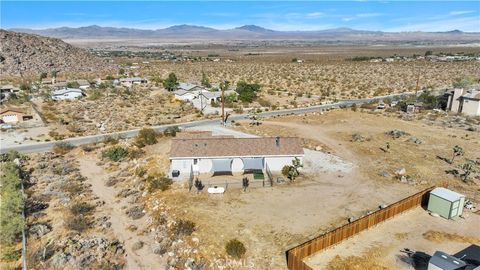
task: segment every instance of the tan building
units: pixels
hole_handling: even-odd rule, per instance
[[[13,108],[5,108],[0,111],[0,122],[3,123],[10,124],[14,124],[22,122],[29,119],[32,119],[32,116],[26,113],[23,109]]]

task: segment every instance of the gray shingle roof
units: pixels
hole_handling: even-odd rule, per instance
[[[279,145],[277,146],[275,137],[247,138],[213,138],[203,138],[193,139],[179,138],[173,139],[170,154],[170,158],[205,157],[241,157],[264,156],[276,156],[303,155],[304,153],[301,141],[299,138],[291,137],[281,137],[279,140]]]

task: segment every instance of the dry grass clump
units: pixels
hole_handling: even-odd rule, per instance
[[[424,238],[430,241],[439,243],[447,241],[451,241],[464,243],[479,244],[480,242],[480,238],[468,236],[464,236],[453,233],[449,233],[438,231],[429,230],[423,234]]]
[[[327,264],[327,269],[334,270],[359,270],[363,269],[376,270],[381,270],[392,269],[380,260],[385,257],[387,250],[382,246],[378,246],[369,249],[366,253],[360,256],[354,256],[342,257],[337,255]]]

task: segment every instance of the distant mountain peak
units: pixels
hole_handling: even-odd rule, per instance
[[[268,29],[255,25],[243,25],[243,26],[235,28],[235,29],[251,31],[252,32],[276,32],[273,30]]]
[[[174,25],[164,29],[165,30],[191,30],[195,29],[208,30],[215,30],[215,29],[207,27],[194,25],[182,24],[180,25]]]

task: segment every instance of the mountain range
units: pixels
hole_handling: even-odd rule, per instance
[[[314,31],[279,31],[268,29],[254,25],[246,25],[231,29],[221,30],[208,27],[184,24],[161,29],[152,30],[129,28],[103,27],[96,25],[75,28],[69,27],[50,28],[38,30],[23,28],[13,28],[8,30],[13,31],[63,39],[166,39],[179,39],[188,40],[192,39],[205,40],[327,40],[331,41],[340,40],[433,40],[476,41],[480,40],[480,33],[464,32],[457,30],[442,32],[390,32],[359,30],[348,28],[338,28]]]

